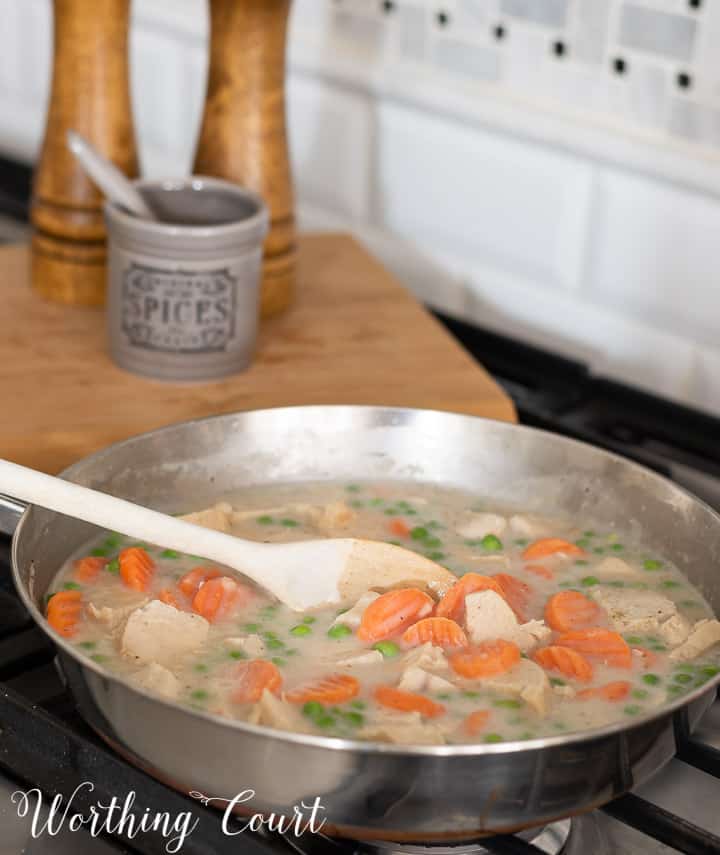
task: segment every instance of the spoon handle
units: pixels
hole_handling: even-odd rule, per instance
[[[236,567],[241,552],[252,559],[263,546],[219,532],[204,528],[116,497],[0,459],[0,491],[21,500],[125,535],[137,540],[207,558]]]
[[[86,139],[70,129],[67,133],[67,145],[86,173],[110,201],[126,209],[144,219],[153,220],[157,218],[144,199],[125,175],[110,161],[99,153]]]

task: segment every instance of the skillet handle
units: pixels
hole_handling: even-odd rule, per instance
[[[0,534],[12,536],[21,516],[27,508],[27,504],[9,496],[0,494]]]

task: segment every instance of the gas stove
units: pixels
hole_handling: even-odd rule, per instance
[[[86,780],[95,785],[92,795],[84,791],[74,798],[74,809],[88,810],[92,804],[135,793],[135,815],[191,811],[198,824],[180,850],[187,855],[220,855],[241,852],[245,855],[502,855],[642,855],[667,852],[718,853],[720,844],[720,699],[715,703],[691,738],[677,723],[677,757],[646,785],[596,811],[519,834],[446,845],[419,845],[332,839],[316,833],[298,838],[265,832],[247,832],[231,837],[222,830],[220,813],[146,776],[103,744],[81,719],[54,666],[52,647],[30,620],[12,589],[9,570],[9,539],[0,540],[0,855],[26,852],[39,855],[81,851],[85,855],[119,852],[159,855],[168,851],[166,836],[149,830],[132,838],[120,831],[93,838],[85,831],[61,830],[32,839],[30,817],[19,817],[12,793],[38,787],[47,803],[58,793],[66,797]],[[513,396],[522,422],[573,436],[629,456],[671,477],[720,508],[720,420],[594,376],[582,365],[449,318],[440,317],[447,327],[496,377]]]

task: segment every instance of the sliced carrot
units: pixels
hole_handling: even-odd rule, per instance
[[[179,580],[178,585],[181,592],[187,596],[192,598],[196,594],[199,587],[205,582],[210,579],[220,577],[222,574],[220,570],[214,567],[206,566],[198,566],[187,573]]]
[[[605,664],[615,667],[628,668],[632,667],[632,653],[627,643],[619,633],[606,629],[594,627],[586,629],[569,631],[562,634],[555,640],[557,644],[574,649],[586,656],[596,657]]]
[[[78,581],[84,583],[90,583],[95,581],[102,568],[107,564],[108,560],[107,558],[91,556],[86,556],[73,562],[74,578]]]
[[[532,588],[524,582],[516,577],[509,574],[501,573],[491,576],[500,587],[502,594],[521,622],[525,622],[527,618],[526,612],[528,599],[532,592]]]
[[[598,687],[590,688],[578,692],[576,696],[579,700],[600,699],[610,701],[617,701],[625,699],[628,695],[631,687],[629,682],[625,681],[615,681]]]
[[[565,555],[574,556],[584,555],[585,553],[583,549],[575,544],[560,538],[542,538],[532,543],[526,548],[522,554],[522,558],[527,561],[539,559],[560,553]]]
[[[121,577],[125,585],[134,590],[146,592],[155,567],[155,563],[146,550],[141,547],[130,547],[121,551],[118,557]]]
[[[403,588],[389,591],[374,600],[364,611],[357,633],[358,639],[368,642],[379,641],[400,634],[414,622],[431,614],[434,606],[433,600],[424,592],[415,588]]]
[[[402,690],[386,685],[380,685],[374,691],[373,695],[376,701],[382,706],[392,709],[405,712],[417,712],[427,718],[434,718],[443,715],[446,710],[444,706],[435,702],[428,697],[415,693]]]
[[[346,674],[333,674],[309,682],[295,688],[285,694],[285,699],[291,703],[299,704],[314,701],[324,704],[338,704],[350,700],[358,695],[360,688],[360,683],[356,678]]]
[[[422,619],[407,629],[402,637],[402,642],[408,647],[414,647],[428,642],[444,649],[465,647],[469,644],[467,637],[461,626],[451,619],[440,617],[431,617]]]
[[[469,736],[477,736],[485,727],[490,715],[489,711],[485,710],[478,710],[469,714],[462,722],[462,730]]]
[[[533,564],[525,565],[525,570],[535,575],[548,580],[552,580],[556,577],[553,571],[541,565]]]
[[[226,576],[210,578],[200,586],[192,601],[192,610],[207,620],[213,622],[227,617],[233,606],[237,604],[242,595],[242,588],[237,582]]]
[[[449,661],[452,668],[458,675],[471,679],[493,676],[504,673],[514,667],[520,661],[520,650],[516,644],[503,640],[499,640],[485,642],[479,645],[462,650],[450,656]]]
[[[504,597],[503,592],[498,582],[491,577],[471,572],[464,575],[450,588],[439,602],[435,612],[436,616],[449,618],[459,623],[464,619],[465,599],[469,594],[484,590],[491,590]]]
[[[259,701],[265,689],[274,694],[278,694],[282,686],[282,676],[275,664],[266,660],[258,659],[239,663],[236,675],[238,682],[231,699],[237,703],[253,703]]]
[[[538,650],[532,656],[534,661],[546,670],[557,671],[568,677],[575,679],[581,682],[589,682],[592,678],[594,672],[593,667],[586,657],[573,648],[557,645],[552,645]]]
[[[170,588],[164,588],[158,594],[157,599],[166,604],[180,610],[181,608],[180,603],[174,591]]]
[[[602,617],[602,611],[596,603],[578,591],[562,591],[551,596],[546,603],[544,614],[547,623],[554,631],[561,632],[587,628],[597,624],[598,620]]]
[[[408,537],[410,533],[410,527],[402,518],[395,518],[390,521],[389,526],[390,531],[394,534],[401,537]]]
[[[48,601],[47,612],[47,621],[53,629],[64,637],[71,637],[76,634],[82,609],[82,593],[77,590],[65,590],[53,594]]]

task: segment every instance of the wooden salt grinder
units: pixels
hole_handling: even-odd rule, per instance
[[[99,305],[104,301],[106,286],[106,235],[102,210],[103,197],[81,170],[66,144],[66,131],[71,128],[81,133],[128,175],[138,174],[130,105],[127,50],[130,0],[54,0],[54,54],[51,91],[43,145],[34,179],[31,219],[35,229],[32,240],[31,273],[33,287],[48,299],[74,304]]]
[[[264,250],[261,308],[264,316],[282,311],[292,299],[296,254],[292,183],[285,129],[285,49],[290,0],[210,0],[210,58],[206,102],[194,168],[194,174],[216,176],[237,182],[261,194],[269,207],[271,220]]]

